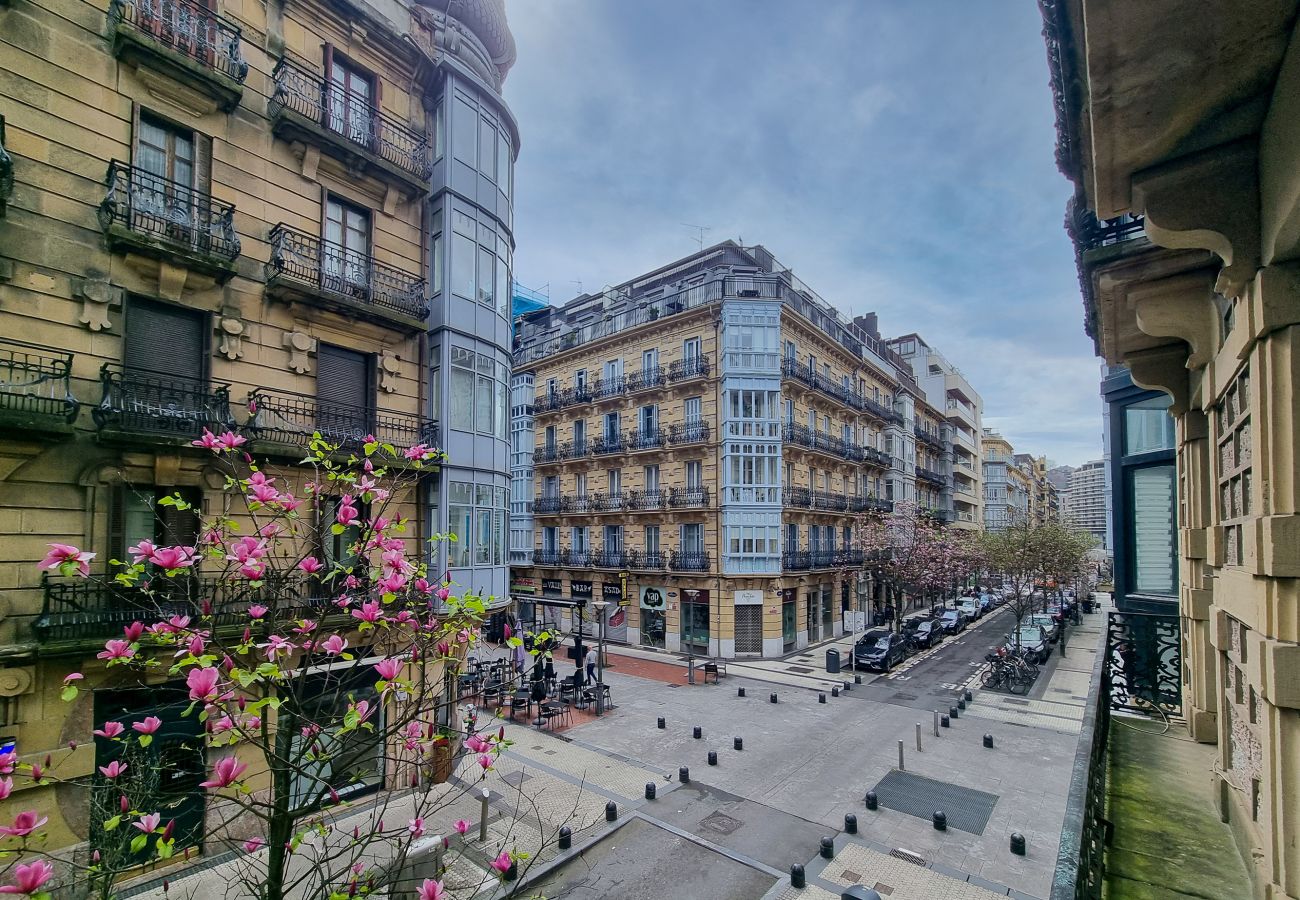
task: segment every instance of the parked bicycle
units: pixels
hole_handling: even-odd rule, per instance
[[[983,687],[996,690],[1006,690],[1014,694],[1026,694],[1038,676],[1039,672],[1038,666],[1026,658],[1023,652],[1017,653],[1004,647],[985,656],[989,664],[982,673],[981,680]]]

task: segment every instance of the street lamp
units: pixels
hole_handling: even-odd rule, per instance
[[[687,682],[691,685],[695,684],[693,644],[687,625],[687,611],[692,608],[699,593],[699,589],[683,589],[682,593],[689,601],[680,605],[679,619],[681,620],[681,634],[686,639],[688,668],[687,675]]]
[[[604,709],[603,675],[605,652],[606,622],[605,611],[609,602],[602,599],[592,604],[598,616],[600,626],[598,640],[596,697],[596,716],[602,716]]]

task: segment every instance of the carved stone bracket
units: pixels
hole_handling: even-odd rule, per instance
[[[241,317],[241,311],[238,307],[227,306],[222,309],[217,325],[218,339],[218,352],[232,361],[243,357],[242,340],[246,326]]]
[[[298,374],[307,374],[311,369],[309,354],[316,352],[317,341],[309,335],[300,331],[296,331],[283,334],[283,345],[290,350],[289,368]]]
[[[393,393],[397,391],[400,371],[400,358],[390,350],[383,350],[380,356],[379,363],[379,383],[380,389],[387,393]]]
[[[123,288],[111,285],[106,279],[89,277],[74,280],[73,296],[84,301],[79,321],[95,333],[112,327],[109,317],[110,310],[121,308],[125,292]]]
[[[1207,277],[1194,272],[1149,282],[1132,285],[1127,296],[1128,302],[1134,311],[1137,325],[1142,332],[1153,337],[1176,337],[1186,341],[1192,349],[1186,363],[1188,369],[1199,369],[1208,364],[1214,354],[1217,312],[1212,288]]]
[[[1149,350],[1137,351],[1127,354],[1123,362],[1129,367],[1134,384],[1148,389],[1162,391],[1170,395],[1173,401],[1169,411],[1175,418],[1187,411],[1189,403],[1189,377],[1186,365],[1187,350],[1183,345],[1175,344]]]

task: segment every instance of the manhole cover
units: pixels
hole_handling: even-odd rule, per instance
[[[788,666],[787,671],[803,674],[811,673],[813,669],[805,667],[795,666]]]
[[[874,788],[881,806],[928,820],[935,811],[944,811],[949,827],[975,834],[982,834],[998,799],[996,795],[899,771],[890,771]]]
[[[1004,704],[1023,706],[1029,706],[1030,701],[1022,699],[1008,698],[1003,699]]]
[[[873,889],[883,896],[891,896],[894,889],[890,886],[880,882],[876,882]]]
[[[502,780],[508,784],[517,788],[521,786],[524,781],[528,780],[531,776],[522,772],[515,772],[503,776]]]
[[[914,701],[918,699],[918,696],[902,692],[897,692],[892,695],[891,699],[903,701]]]
[[[859,873],[849,870],[844,870],[841,876],[841,880],[854,884],[860,882],[862,877]]]
[[[739,820],[720,812],[714,812],[704,818],[700,823],[700,827],[723,835],[730,835],[744,824]]]

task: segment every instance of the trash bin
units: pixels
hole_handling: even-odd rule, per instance
[[[841,669],[841,658],[838,649],[828,649],[826,652],[826,672],[833,674],[840,673]]]
[[[1082,601],[1082,608],[1084,613],[1089,614],[1093,613],[1094,604],[1094,600],[1090,597]]]

